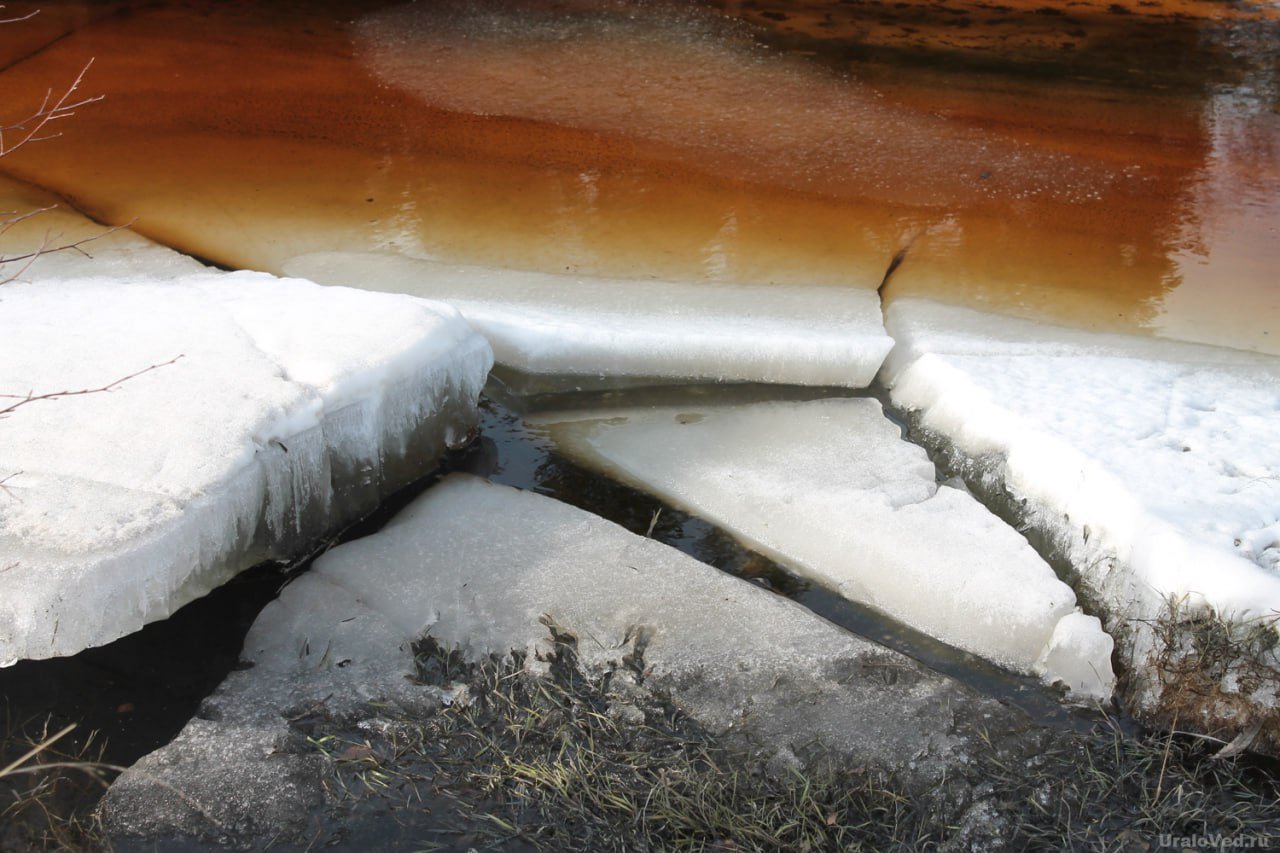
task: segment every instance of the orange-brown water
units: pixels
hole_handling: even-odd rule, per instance
[[[282,272],[291,258],[314,250],[391,250],[422,257],[614,276],[878,286],[894,254],[907,249],[885,295],[913,293],[1100,328],[1153,332],[1280,353],[1277,224],[1280,219],[1280,136],[1275,9],[1219,3],[721,3],[722,10],[583,2],[470,4],[168,3],[63,4],[40,24],[7,24],[0,54],[0,109],[16,115],[95,56],[88,89],[108,96],[62,124],[64,135],[0,160],[0,171],[54,190],[106,223],[136,219],[138,231],[222,264]]]

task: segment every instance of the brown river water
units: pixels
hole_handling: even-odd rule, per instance
[[[708,4],[511,0],[481,3],[130,2],[51,3],[32,19],[4,25],[0,42],[0,105],[7,123],[34,109],[49,88],[60,92],[92,58],[82,92],[107,96],[60,123],[61,135],[0,159],[0,173],[51,191],[103,223],[127,224],[158,241],[222,265],[286,273],[290,259],[314,251],[394,251],[414,257],[627,278],[790,283],[876,288],[896,254],[903,258],[884,290],[887,299],[913,294],[1086,327],[1156,334],[1280,354],[1280,9],[1273,5],[1197,0],[946,2],[723,2]],[[42,4],[15,1],[4,12],[16,18]]]

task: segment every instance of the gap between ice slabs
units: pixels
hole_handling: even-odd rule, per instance
[[[528,374],[650,377],[861,388],[870,384],[892,344],[883,327],[878,294],[856,287],[693,283],[579,277],[474,266],[456,266],[386,253],[332,253],[302,255],[285,263],[286,272],[318,282],[405,293],[450,302],[490,341],[500,364]]]
[[[922,449],[904,441],[874,399],[830,399],[799,403],[770,403],[702,409],[656,408],[539,415],[529,422],[546,428],[560,450],[590,466],[658,495],[662,500],[720,526],[760,552],[940,640],[1020,672],[1065,685],[1076,700],[1107,699],[1115,686],[1110,660],[1113,644],[1096,619],[1079,612],[1074,594],[1020,536],[962,490],[937,485],[934,468]]]
[[[450,307],[411,298],[320,286],[256,273],[205,273],[164,281],[73,280],[7,284],[0,291],[0,393],[21,394],[97,388],[157,364],[106,392],[30,402],[0,419],[0,600],[0,666],[22,659],[65,655],[121,637],[167,615],[258,561],[294,556],[336,526],[375,508],[389,492],[429,472],[447,445],[462,439],[477,421],[476,400],[493,359],[487,343]]]

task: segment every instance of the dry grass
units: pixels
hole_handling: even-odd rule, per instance
[[[458,700],[428,720],[384,722],[374,735],[316,740],[335,762],[338,794],[345,798],[400,797],[407,812],[438,797],[450,799],[472,846],[514,846],[552,850],[907,850],[958,849],[1120,850],[1156,848],[1159,835],[1269,838],[1280,845],[1280,784],[1274,768],[1211,758],[1212,749],[1201,741],[1174,735],[1131,736],[1109,720],[1092,733],[1045,732],[1035,751],[996,742],[980,745],[964,778],[949,779],[928,790],[906,784],[884,769],[841,766],[838,761],[817,761],[815,772],[778,771],[754,756],[721,745],[662,697],[635,690],[623,671],[595,677],[578,669],[571,642],[562,642],[545,676],[532,675],[521,656],[470,663],[429,641],[419,648],[422,680],[453,688]]]
[[[93,810],[110,780],[121,769],[101,762],[104,746],[92,732],[82,740],[73,738],[76,725],[69,725],[53,732],[47,719],[39,723],[15,724],[9,720],[0,743],[0,850],[96,850],[103,846],[103,838]]]
[[[1145,668],[1152,676],[1159,700],[1155,711],[1149,712],[1154,724],[1175,731],[1180,725],[1216,737],[1222,745],[1232,740],[1231,752],[1249,749],[1280,755],[1280,709],[1275,704],[1280,688],[1280,614],[1242,619],[1187,607],[1184,601],[1170,597],[1158,618],[1145,624],[1155,642]]]

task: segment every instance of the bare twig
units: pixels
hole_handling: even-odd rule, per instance
[[[3,215],[11,217],[0,223],[0,235],[6,233],[10,228],[23,221],[56,208],[56,205],[51,205],[22,213],[14,211],[4,211]]]
[[[28,253],[11,257],[0,256],[0,266],[11,263],[22,262],[22,266],[17,271],[0,279],[1,286],[22,276],[38,258],[44,255],[69,250],[77,251],[88,257],[92,257],[80,247],[86,244],[133,225],[133,219],[129,223],[111,227],[99,233],[64,244],[54,245],[52,236],[47,233],[39,247]],[[13,224],[54,208],[48,206],[14,218],[0,226],[0,237]]]
[[[69,724],[53,736],[47,738],[20,757],[5,767],[0,769],[0,779],[16,771],[18,767],[48,748],[76,728],[76,724]]]
[[[8,474],[2,478],[0,478],[0,491],[3,491],[10,499],[19,500],[6,485],[11,479],[24,473],[23,471],[16,471]]]
[[[8,19],[0,19],[0,24],[16,23],[32,19],[34,17],[39,14],[39,8],[22,16]],[[0,10],[7,8],[0,4]]]
[[[51,122],[70,116],[80,107],[102,100],[103,96],[97,96],[75,99],[84,78],[93,63],[91,58],[80,71],[72,83],[61,95],[55,96],[53,89],[47,90],[39,108],[25,118],[13,124],[0,127],[0,157],[9,155],[32,142],[55,138],[59,133],[42,134]]]
[[[20,407],[29,403],[44,400],[56,400],[63,397],[78,396],[112,391],[125,382],[149,372],[174,363],[185,356],[180,354],[168,361],[152,365],[115,380],[100,387],[68,391],[51,392],[37,395],[33,391],[26,394],[0,394],[0,398],[15,399],[19,401],[0,410],[0,418],[7,416]]]

